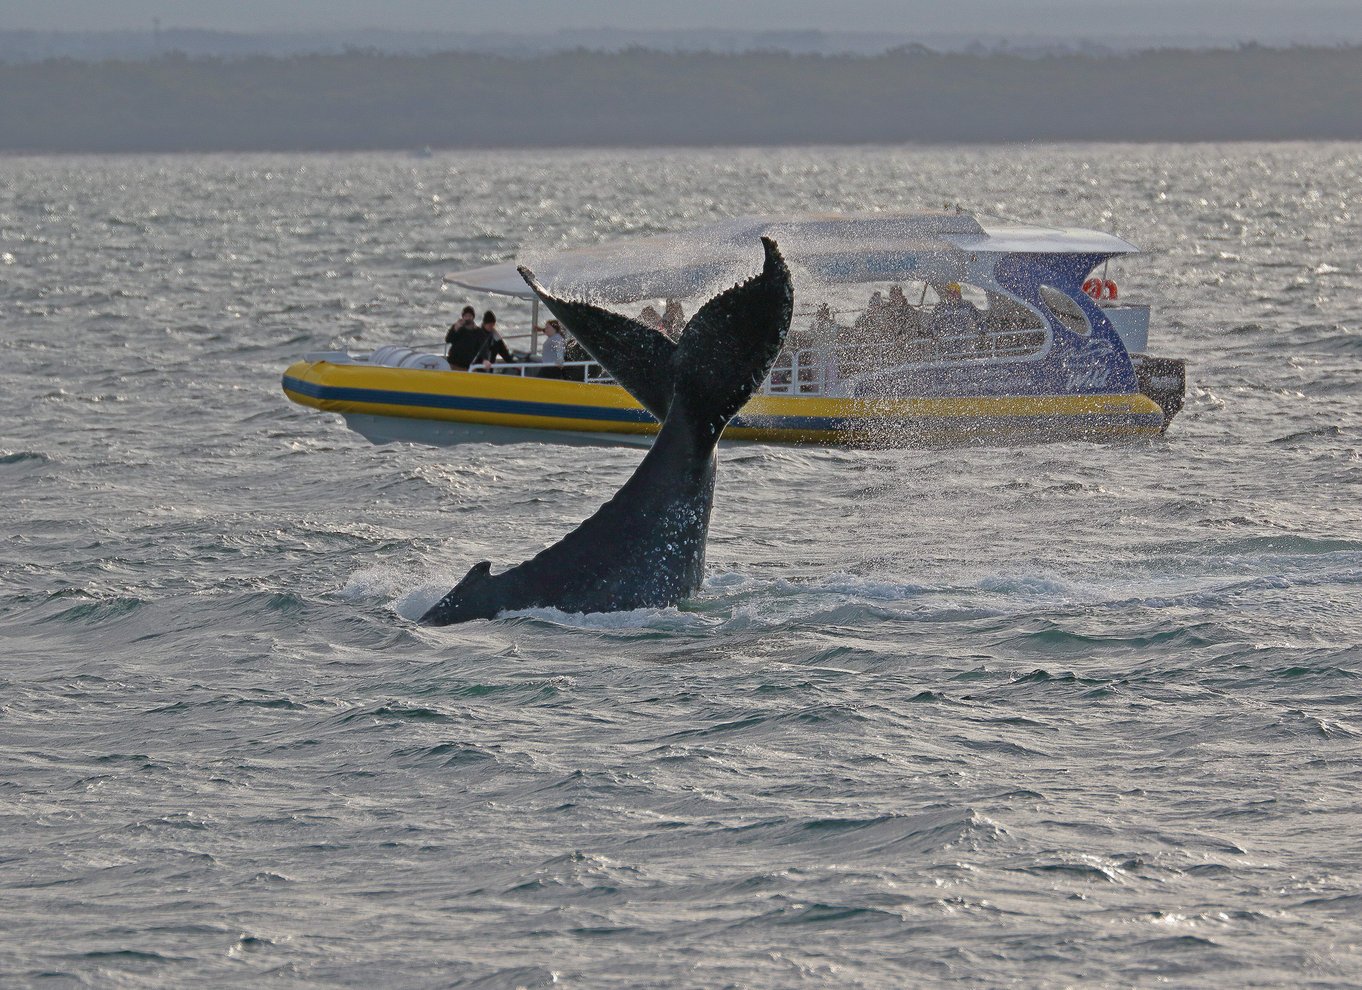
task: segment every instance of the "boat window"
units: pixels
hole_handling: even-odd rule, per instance
[[[835,386],[836,381],[905,365],[937,366],[954,362],[1026,358],[1041,352],[1048,342],[1049,328],[1038,313],[1003,292],[967,283],[919,282],[825,285],[796,294],[800,301],[786,343],[765,388],[768,393],[815,394]]]
[[[1091,329],[1086,315],[1076,302],[1068,295],[1059,289],[1048,285],[1041,285],[1039,291],[1043,302],[1066,329],[1081,335],[1086,335]]]

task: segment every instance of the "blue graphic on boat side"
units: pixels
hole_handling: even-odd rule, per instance
[[[1033,359],[963,362],[956,366],[936,367],[912,377],[912,394],[927,397],[1065,396],[1136,393],[1138,387],[1131,359],[1120,337],[1104,312],[1081,288],[1084,278],[1108,256],[1101,254],[1011,254],[998,257],[992,274],[998,288],[1039,312],[1052,338],[1048,349]],[[1042,286],[1061,292],[1082,312],[1091,330],[1084,335],[1066,327],[1040,293]],[[863,379],[856,393],[862,395],[893,394],[902,371],[893,370]]]

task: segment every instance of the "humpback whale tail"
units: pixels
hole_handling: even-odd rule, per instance
[[[489,562],[481,562],[420,620],[424,624],[445,625],[530,607],[555,607],[568,612],[614,611],[671,605],[697,591],[703,576],[704,552],[715,477],[714,450],[722,430],[764,379],[784,341],[792,317],[793,295],[789,272],[774,241],[763,236],[764,262],[762,272],[707,301],[694,315],[676,343],[654,328],[585,302],[561,299],[548,292],[525,267],[519,272],[544,303],[604,368],[664,425],[633,476],[614,497],[564,539],[503,574],[491,575]]]
[[[692,410],[705,410],[709,421],[722,420],[720,430],[741,407],[764,378],[779,351],[792,314],[793,300],[789,272],[774,239],[761,237],[764,253],[763,271],[712,298],[699,309],[686,326],[678,342],[639,321],[581,301],[560,299],[541,286],[529,268],[519,266],[521,275],[549,309],[607,372],[661,422],[666,420],[674,394],[683,392]]]

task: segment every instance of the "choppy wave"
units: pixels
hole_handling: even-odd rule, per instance
[[[1361,332],[1356,146],[1075,147],[790,149],[435,155],[14,158],[1,161],[6,359],[0,366],[0,863],[5,979],[17,986],[1118,986],[1357,985],[1356,766],[1362,750]],[[559,537],[619,488],[640,452],[532,444],[440,450],[366,444],[337,419],[288,404],[277,375],[300,351],[438,340],[462,298],[439,273],[634,231],[671,230],[735,213],[922,208],[925,187],[1004,216],[1110,229],[1152,252],[1118,272],[1123,299],[1153,302],[1152,348],[1189,359],[1188,405],[1159,443],[881,452],[735,446],[724,450],[704,589],[679,607],[592,616],[537,609],[441,630],[414,621],[480,559],[510,567]],[[502,322],[523,327],[529,308],[507,300]]]

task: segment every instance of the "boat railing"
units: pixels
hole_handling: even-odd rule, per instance
[[[873,339],[847,344],[786,349],[779,354],[759,392],[768,395],[815,396],[843,394],[845,378],[869,371],[877,371],[906,364],[927,367],[958,364],[964,361],[989,361],[1025,359],[1034,356],[1043,348],[1047,335],[1043,327],[985,328],[975,331],[944,333],[931,337]],[[471,368],[474,373],[510,375],[525,378],[549,377],[591,384],[615,385],[615,380],[596,361],[571,361],[558,365],[523,361],[496,364],[490,368]],[[544,375],[547,369],[558,369],[558,373]]]
[[[474,373],[508,375],[520,377],[550,377],[592,384],[614,384],[615,380],[609,375],[599,363],[592,361],[567,361],[561,364],[549,364],[531,361],[499,363],[487,368],[476,367],[469,370]],[[544,371],[557,369],[561,374],[545,376]]]
[[[940,328],[933,334],[923,333],[919,325],[864,327],[856,331],[842,325],[815,336],[810,329],[795,328],[758,392],[765,395],[810,397],[846,395],[852,379],[897,368],[927,371],[955,366],[1031,360],[1044,350],[1049,334],[1043,326],[998,322],[972,327]],[[469,369],[474,372],[604,385],[617,384],[598,361],[568,361],[556,366],[529,359]],[[316,355],[331,360],[353,361],[344,355]]]
[[[761,390],[763,394],[810,396],[841,393],[840,382],[852,375],[904,365],[914,365],[926,368],[955,365],[965,362],[991,362],[1032,358],[1042,350],[1047,340],[1047,332],[1038,326],[1017,328],[991,328],[940,334],[930,337],[892,337],[839,344],[789,349],[781,352]]]
[[[837,374],[835,362],[826,351],[818,348],[807,348],[781,352],[777,357],[768,376],[760,389],[762,394],[773,395],[821,395],[830,390],[830,385],[835,384]]]

